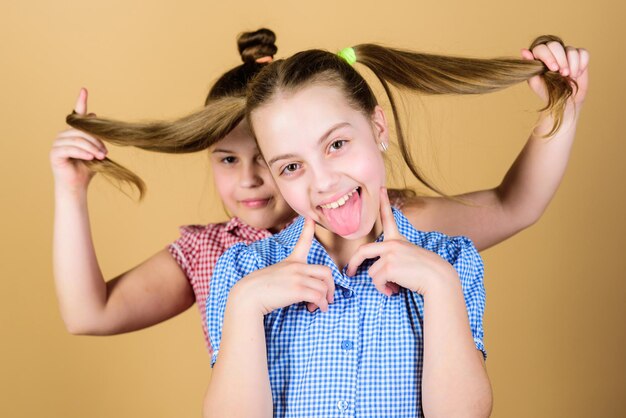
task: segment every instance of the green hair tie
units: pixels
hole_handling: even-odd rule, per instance
[[[347,47],[338,52],[337,55],[343,59],[350,65],[352,66],[357,60],[355,52],[353,48],[351,47]]]

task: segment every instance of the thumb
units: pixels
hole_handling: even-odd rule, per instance
[[[315,226],[315,222],[309,218],[305,218],[304,225],[299,239],[295,246],[293,251],[289,257],[290,260],[294,261],[298,261],[306,263],[309,251],[311,247],[314,235]]]
[[[527,80],[530,87],[536,94],[540,96],[541,99],[546,100],[546,96],[544,84],[542,77],[539,75],[535,75]],[[525,49],[521,49],[521,55],[522,59],[527,60],[534,60],[535,58],[533,54],[530,50],[523,48]]]
[[[88,93],[86,89],[85,88],[81,88],[76,102],[74,108],[74,112],[80,115],[86,115],[87,113],[87,103]]]

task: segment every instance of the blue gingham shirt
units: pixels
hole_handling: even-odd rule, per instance
[[[373,260],[366,260],[353,278],[338,269],[324,248],[314,238],[307,263],[325,265],[331,268],[336,287],[334,303],[329,306],[328,312],[309,312],[303,302],[276,310],[264,317],[269,373],[275,417],[422,417],[420,389],[423,361],[423,323],[424,305],[422,296],[402,287],[399,294],[388,297],[376,290],[367,271]],[[291,253],[302,231],[304,219],[299,217],[292,225],[275,236],[247,245],[242,243],[234,245],[221,257],[215,268],[207,301],[207,322],[213,353],[211,363],[212,367],[219,354],[224,313],[229,290],[237,281],[254,271],[282,261]],[[459,274],[476,347],[484,353],[482,320],[485,303],[482,259],[469,239],[464,237],[449,237],[437,232],[426,233],[415,230],[400,211],[392,209],[400,233],[413,243],[438,254],[453,265]]]

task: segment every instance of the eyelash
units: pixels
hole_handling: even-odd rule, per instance
[[[294,175],[295,171],[288,171],[287,168],[294,165],[300,167],[300,164],[298,163],[289,163],[282,169],[281,170],[279,174],[282,176],[289,176]]]
[[[330,143],[329,150],[331,152],[335,152],[341,150],[343,147],[348,141],[344,139],[337,139]],[[335,143],[336,145],[337,143],[341,143],[341,147],[337,148],[334,147]]]
[[[337,139],[339,140],[335,140],[330,144],[329,148],[335,150],[330,152],[336,152],[342,149],[344,145],[348,141],[344,139]],[[294,174],[295,170],[291,171],[287,171],[288,167],[295,165],[299,167],[301,165],[298,163],[289,163],[280,171],[279,175],[284,176],[290,176]],[[342,145],[338,148],[333,147],[333,145],[337,144],[339,143]]]
[[[237,158],[233,156],[228,156],[221,159],[220,162],[224,164],[229,165],[233,164],[237,162]],[[226,161],[230,159],[232,159],[232,161]]]

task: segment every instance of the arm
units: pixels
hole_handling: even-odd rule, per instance
[[[260,417],[272,417],[273,407],[267,362],[265,334],[263,319],[263,314],[246,304],[245,300],[239,302],[236,285],[229,296],[224,316],[221,347],[219,351],[219,359],[214,366],[204,402],[204,417]]]
[[[402,211],[417,229],[440,231],[448,235],[465,235],[471,238],[479,250],[484,250],[504,240],[536,222],[541,216],[554,196],[565,172],[588,85],[588,53],[584,50],[578,50],[568,47],[566,53],[559,44],[537,46],[532,52],[525,50],[522,55],[527,59],[540,59],[550,67],[555,63],[564,75],[570,75],[578,84],[578,89],[566,106],[562,127],[550,138],[543,137],[553,125],[553,118],[545,113],[541,115],[525,146],[505,176],[500,185],[494,188],[456,196],[470,204],[442,198],[415,198],[405,204]],[[531,88],[541,97],[545,97],[542,81],[537,77],[528,81]]]
[[[222,256],[216,266],[207,303],[207,322],[216,359],[204,403],[204,417],[271,417],[273,413],[273,402],[267,360],[264,321],[264,315],[280,308],[304,301],[318,305],[322,311],[327,311],[334,294],[334,283],[329,267],[307,264],[307,257],[314,234],[314,223],[310,220],[305,223],[302,234],[291,255],[280,262],[259,270],[256,256],[237,247],[233,247]],[[220,321],[223,311],[223,323]]]
[[[422,382],[422,398],[424,415],[428,417],[448,417],[453,416],[476,417],[486,417],[490,415],[492,404],[492,391],[484,363],[482,352],[476,349],[468,318],[468,312],[458,274],[452,268],[448,274],[442,272],[438,280],[433,280],[424,294],[424,360]]]
[[[53,254],[53,265],[56,289],[62,316],[68,330],[74,334],[108,335],[140,329],[155,324],[178,314],[194,303],[193,293],[184,273],[167,250],[162,250],[135,268],[109,281],[105,281],[97,261],[91,234],[87,205],[87,188],[93,174],[79,161],[105,157],[106,149],[100,141],[77,130],[70,130],[60,133],[54,142],[50,155],[55,184],[55,208]],[[86,112],[86,91],[82,90],[76,105],[77,111]]]
[[[484,293],[482,260],[469,240],[460,236],[446,243],[448,257],[454,260],[454,267],[438,254],[410,243],[398,230],[385,189],[381,193],[381,220],[384,232],[384,241],[361,245],[348,263],[347,273],[350,277],[365,259],[379,258],[368,270],[376,289],[389,296],[393,291],[391,284],[399,285],[423,296],[424,302],[423,336],[424,340],[423,367],[421,386],[422,408],[426,417],[487,417],[491,411],[492,397],[490,384],[478,346],[482,347],[482,319],[484,308]]]

